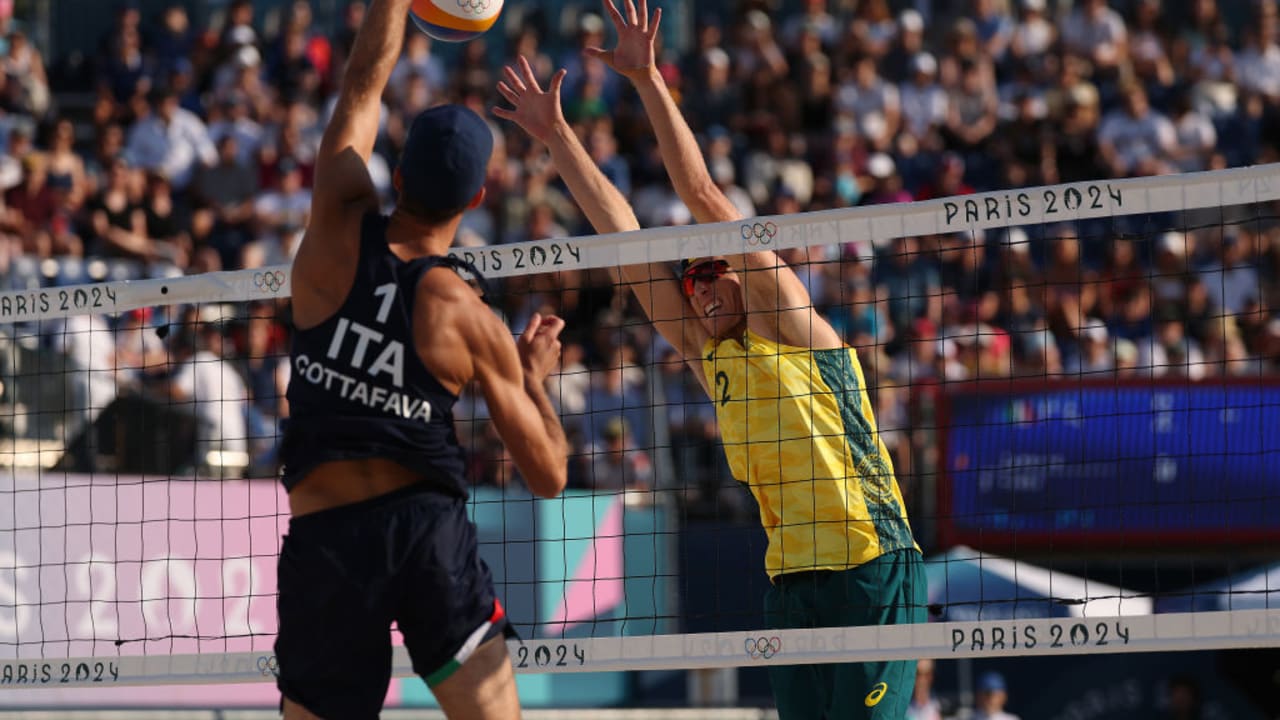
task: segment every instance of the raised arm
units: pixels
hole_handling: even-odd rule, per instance
[[[658,141],[663,161],[677,193],[700,223],[729,222],[741,220],[743,216],[711,178],[698,143],[657,68],[654,47],[663,12],[658,8],[650,21],[647,0],[640,0],[638,11],[634,0],[622,0],[626,15],[610,0],[603,0],[606,12],[613,21],[619,37],[618,47],[610,51],[590,47],[587,52],[630,80],[637,89]],[[814,348],[841,347],[844,343],[828,322],[814,311],[808,291],[791,268],[771,250],[726,257],[732,266],[743,273],[745,302],[752,324],[785,344]]]
[[[311,220],[294,262],[294,296],[295,320],[303,328],[317,325],[339,308],[350,288],[359,247],[359,221],[365,213],[378,207],[378,199],[367,165],[377,137],[381,108],[381,96],[401,52],[411,0],[373,0],[357,36],[344,73],[339,98],[316,155]]]
[[[514,108],[494,108],[494,115],[517,124],[534,138],[547,146],[557,171],[597,232],[613,233],[639,230],[639,225],[633,210],[617,188],[599,170],[563,116],[559,91],[566,71],[561,70],[552,79],[546,92],[542,89],[527,60],[521,57],[518,68],[507,67],[497,89]],[[687,358],[701,381],[702,375],[700,360],[701,350],[707,338],[706,330],[690,313],[690,309],[670,268],[660,263],[622,267],[613,271],[614,280],[630,286],[643,310],[658,331]]]

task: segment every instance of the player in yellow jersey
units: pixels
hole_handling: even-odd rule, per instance
[[[878,434],[857,355],[813,308],[811,298],[795,273],[770,250],[685,261],[678,276],[662,264],[622,267],[620,279],[629,283],[654,326],[680,351],[716,405],[727,458],[736,477],[747,484],[758,501],[769,543],[764,565],[773,583],[766,597],[766,621],[774,628],[799,628],[925,622],[926,584],[920,552],[913,540],[890,458]],[[635,84],[657,135],[664,162],[679,195],[700,222],[735,221],[742,216],[711,180],[698,146],[655,67],[653,46],[661,11],[650,20],[645,1],[623,0],[626,16],[607,0],[604,5],[620,33],[616,50],[592,52]],[[781,719],[903,718],[914,686],[915,661],[770,667],[770,673]],[[561,114],[559,96],[562,70],[544,93],[523,58],[518,69],[508,68],[499,90],[515,109],[495,109],[496,115],[513,121],[548,146],[557,169],[597,231],[618,232],[639,229],[633,210],[594,164]]]

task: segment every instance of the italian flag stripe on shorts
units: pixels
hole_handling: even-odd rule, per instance
[[[465,663],[480,645],[492,627],[503,620],[505,613],[499,601],[495,598],[493,610],[491,617],[472,632],[451,660],[425,678],[428,687],[434,687],[448,679]]]

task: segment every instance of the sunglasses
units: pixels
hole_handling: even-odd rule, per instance
[[[682,287],[686,297],[693,297],[696,283],[700,281],[709,282],[716,280],[726,274],[731,269],[727,260],[711,260],[694,265],[687,269],[682,276]]]

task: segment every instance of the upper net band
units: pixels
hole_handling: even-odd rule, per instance
[[[1065,223],[1101,219],[1253,205],[1280,200],[1280,163],[1260,166],[1168,176],[1098,181],[990,192],[954,198],[833,210],[692,227],[652,228],[637,232],[452,250],[452,255],[471,262],[487,277],[500,278],[577,269],[605,268],[638,263],[673,262],[692,257],[737,253],[763,247],[777,249],[831,246],[849,243],[869,243],[877,249],[896,238]],[[241,302],[288,297],[291,289],[287,265],[260,269],[222,272],[181,278],[110,282],[48,290],[0,292],[0,322],[24,322],[98,313],[124,312],[150,306],[195,303]],[[1171,228],[1180,224],[1173,220],[1165,220]]]

